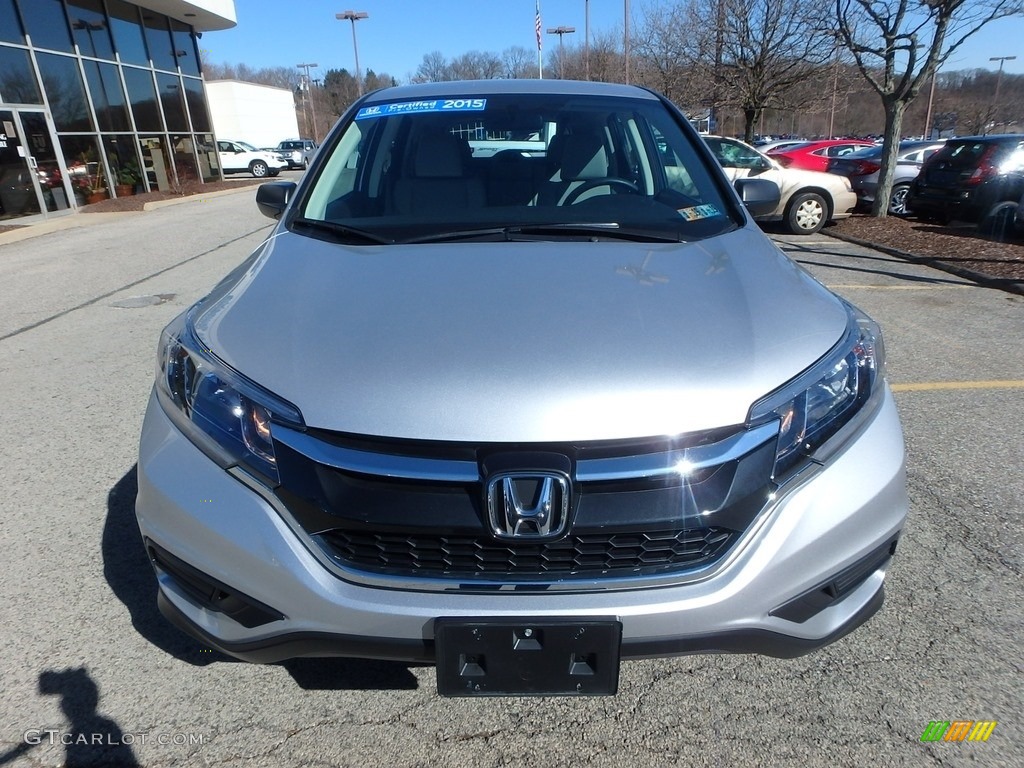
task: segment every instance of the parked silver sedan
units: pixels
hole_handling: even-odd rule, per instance
[[[868,208],[873,204],[879,183],[883,146],[877,145],[829,161],[828,172],[848,178],[861,206]],[[897,160],[889,202],[888,213],[903,216],[907,211],[906,203],[911,183],[918,175],[924,162],[944,145],[945,141],[901,141],[897,153]]]
[[[631,86],[551,80],[511,80],[423,84],[376,91],[358,100],[338,122],[300,183],[263,184],[256,202],[278,225],[252,256],[164,330],[139,450],[137,515],[165,616],[209,647],[251,661],[334,655],[434,663],[441,695],[609,695],[617,690],[620,659],[737,651],[787,657],[814,651],[856,629],[881,607],[886,571],[903,528],[907,507],[901,427],[886,379],[880,328],[789,260],[757,227],[752,215],[778,206],[778,188],[764,179],[729,181],[682,113],[659,95]],[[505,148],[473,156],[468,139]],[[506,145],[526,134],[542,145],[526,150]]]

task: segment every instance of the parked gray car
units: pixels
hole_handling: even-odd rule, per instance
[[[874,201],[879,182],[883,148],[880,144],[829,161],[828,172],[845,176],[849,179],[862,207],[870,208]],[[918,175],[924,162],[944,145],[945,141],[901,141],[897,153],[897,163],[894,174],[888,212],[897,215],[907,214],[906,202],[911,183]]]
[[[288,139],[280,142],[276,149],[288,163],[289,168],[307,168],[317,150],[317,144],[313,141],[309,139]]]
[[[758,228],[752,217],[779,204],[778,188],[759,178],[730,182],[686,119],[668,100],[638,87],[549,79],[424,84],[379,90],[360,99],[343,115],[300,184],[280,182],[260,186],[256,202],[278,225],[249,258],[163,331],[156,379],[141,437],[136,511],[165,616],[208,648],[262,663],[298,656],[348,656],[436,664],[438,692],[445,695],[596,695],[616,692],[620,660],[723,651],[794,657],[833,642],[863,623],[881,607],[885,574],[908,510],[901,427],[886,378],[879,326],[787,258]],[[540,147],[471,154],[467,140],[504,142],[535,134]]]

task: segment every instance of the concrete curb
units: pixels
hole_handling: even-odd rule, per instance
[[[237,194],[249,190],[255,194],[256,184],[244,184],[235,189],[228,189],[164,200],[153,201],[145,203],[141,211],[102,212],[94,213],[81,211],[23,226],[17,229],[0,234],[0,246],[41,236],[54,232],[80,228],[109,221],[113,219],[133,216],[162,208],[193,202],[201,203],[213,198]]]
[[[155,201],[145,203],[143,207],[143,211],[150,211],[191,202],[203,202],[208,199],[237,194],[248,190],[254,192],[258,188],[259,184],[242,184],[236,189],[231,189],[215,191],[194,195]]]
[[[821,233],[836,239],[876,250],[910,262],[927,266],[964,278],[984,287],[993,288],[1019,295],[1024,295],[1024,282],[1003,278],[998,278],[978,272],[946,263],[938,259],[920,256],[851,236],[822,231]]]

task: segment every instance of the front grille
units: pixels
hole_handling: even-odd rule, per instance
[[[629,588],[635,576],[655,579],[693,573],[719,563],[769,502],[778,428],[772,424],[642,442],[513,446],[380,442],[358,437],[275,427],[275,452],[282,483],[274,492],[298,524],[344,573],[344,578],[377,586],[395,577],[433,589],[449,588],[446,583],[490,589],[495,583],[517,588],[573,589],[576,582],[620,579]],[[551,540],[494,536],[491,531],[504,525],[502,509],[495,508],[486,491],[491,479],[508,473],[564,474],[571,482],[565,521],[567,536]],[[689,465],[684,473],[675,469],[682,463]]]
[[[553,575],[649,575],[669,569],[694,569],[712,562],[730,546],[738,533],[724,528],[692,528],[685,529],[573,535],[553,542],[499,542],[490,538],[466,536],[413,535],[335,530],[317,537],[340,564],[359,569],[397,575],[405,574],[423,577],[484,576],[491,578],[510,577],[549,577]]]

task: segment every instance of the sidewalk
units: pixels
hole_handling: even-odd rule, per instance
[[[145,202],[141,210],[108,212],[77,211],[69,214],[25,225],[12,224],[10,229],[3,231],[5,225],[0,224],[0,246],[18,242],[55,232],[90,226],[173,206],[225,196],[238,194],[247,191],[255,195],[255,184],[240,184],[235,188],[218,190],[183,196]]]

